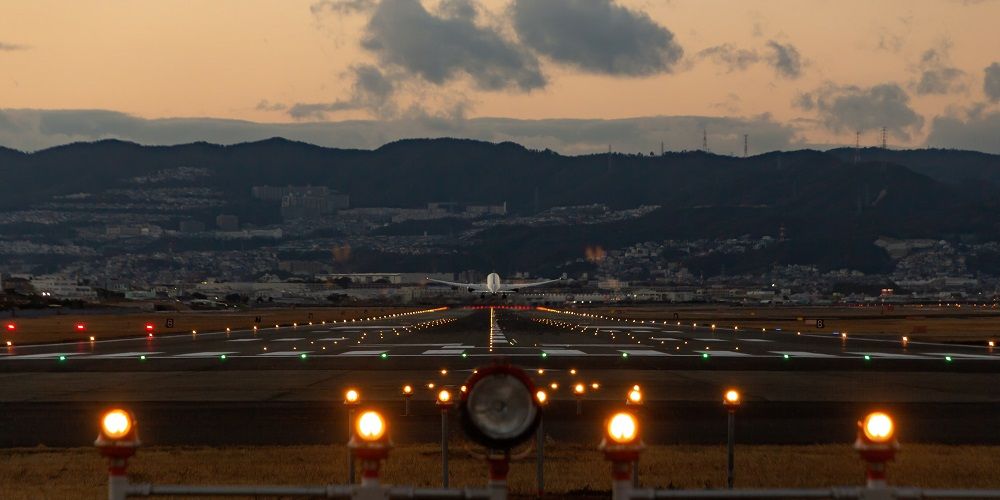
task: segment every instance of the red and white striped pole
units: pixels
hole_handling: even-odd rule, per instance
[[[487,458],[489,469],[488,487],[490,500],[506,500],[508,489],[508,479],[510,456],[509,450],[491,451]]]
[[[605,436],[598,448],[605,453],[605,458],[612,462],[612,500],[626,500],[630,498],[633,487],[633,464],[637,462],[644,445],[638,436],[638,422],[635,416],[626,412],[620,412],[611,417],[607,423]]]
[[[102,414],[100,431],[95,443],[101,455],[108,460],[108,500],[124,500],[127,496],[128,483],[127,472],[127,460],[136,454],[136,449],[140,444],[134,418],[131,413],[120,409],[114,409]]]
[[[896,451],[900,448],[895,435],[894,423],[890,416],[881,412],[874,412],[867,415],[863,420],[858,422],[858,434],[854,446],[861,457],[866,463],[866,487],[872,489],[882,489],[887,488],[886,473],[886,464],[894,459]]]
[[[361,466],[361,490],[374,491],[380,487],[380,470],[381,462],[387,459],[392,444],[388,437],[385,420],[377,411],[363,411],[353,423],[354,431],[351,439],[348,443],[348,447]]]

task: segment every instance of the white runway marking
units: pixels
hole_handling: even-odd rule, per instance
[[[770,351],[770,352],[781,355],[789,355],[790,357],[811,358],[838,358],[839,356],[832,355],[826,354],[809,352],[799,351]]]
[[[583,351],[571,349],[543,349],[543,352],[551,356],[579,355],[587,355]]]
[[[405,326],[395,325],[376,325],[362,326],[353,326],[333,327],[332,329],[328,329],[327,331],[342,330],[346,330],[350,329],[354,330],[361,329],[383,329],[402,328]]]
[[[752,355],[744,353],[732,351],[694,351],[700,354],[707,354],[711,357],[751,357]]]
[[[957,353],[926,353],[929,355],[934,355],[943,357],[950,356],[954,358],[976,359],[1000,360],[1000,356],[994,355],[969,354]]]
[[[12,355],[7,357],[7,359],[57,359],[61,356],[67,356],[65,357],[76,356],[84,356],[88,353],[45,353],[41,354],[21,355]]]
[[[276,339],[271,339],[271,341],[276,342],[285,342],[300,341],[305,340],[302,338],[274,338]]]
[[[163,352],[144,352],[130,352],[107,354],[102,354],[90,356],[89,355],[88,359],[110,359],[121,358],[138,357],[143,355],[150,356],[160,354]]]
[[[339,341],[348,340],[344,337],[325,337],[327,338],[322,338],[316,340],[318,341]]]
[[[235,354],[235,352],[210,351],[212,352],[201,352],[187,353],[170,356],[176,358],[202,358],[217,357],[222,355],[226,355]]]
[[[278,357],[296,357],[313,352],[311,351],[275,351],[271,352],[263,353],[257,355],[257,356]]]
[[[727,340],[728,339],[708,338],[695,338],[694,341],[705,342],[722,342]]]
[[[926,356],[907,354],[900,354],[876,352],[846,352],[845,354],[857,356],[863,356],[867,355],[874,358],[897,359],[930,359]]]
[[[464,351],[463,350],[441,349],[433,349],[429,350],[425,350],[422,354],[427,355],[448,355],[457,356],[461,355]]]
[[[621,353],[629,354],[627,355],[631,356],[669,356],[671,355],[662,352],[650,349],[635,349],[633,350],[620,350]]]
[[[737,338],[737,340],[747,342],[775,342],[772,340],[754,338]]]
[[[679,342],[682,340],[680,339],[668,337],[651,337],[650,340],[659,341],[666,341]]]
[[[374,351],[370,350],[364,351],[350,351],[338,354],[338,356],[378,356],[387,351],[383,350]]]
[[[229,342],[250,342],[262,340],[258,338],[244,338],[242,339],[231,339],[226,341]]]

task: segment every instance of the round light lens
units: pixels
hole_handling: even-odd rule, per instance
[[[738,403],[740,400],[740,393],[733,389],[729,389],[725,394],[725,399],[727,403],[734,404]]]
[[[447,390],[441,390],[438,394],[438,401],[442,402],[443,403],[450,401],[451,397],[450,392]]]
[[[405,385],[403,388],[403,393],[407,395],[412,394],[413,390],[412,386],[408,385]]]
[[[584,394],[585,390],[585,385],[581,383],[577,383],[574,387],[574,393],[578,395],[580,395]]]
[[[894,423],[890,416],[881,412],[875,412],[866,416],[863,422],[863,431],[868,439],[877,443],[883,443],[891,440],[894,434]]]
[[[385,423],[381,415],[374,411],[365,411],[357,420],[356,425],[357,435],[362,439],[366,441],[374,441],[380,439],[385,433]]]
[[[533,426],[538,412],[532,394],[524,383],[516,377],[504,372],[482,378],[470,388],[467,401],[468,415],[473,425],[488,438],[496,440],[510,440],[519,438]]]
[[[536,393],[536,398],[539,403],[543,404],[545,403],[547,399],[547,395],[545,391],[539,390]]]
[[[614,415],[609,422],[607,428],[608,437],[613,441],[619,444],[627,444],[632,442],[637,438],[638,427],[636,418],[628,413],[622,412]]]
[[[642,393],[638,390],[634,389],[628,393],[628,398],[631,403],[642,403]]]
[[[345,401],[352,403],[358,402],[360,396],[358,390],[351,389],[345,392]]]
[[[130,415],[122,409],[115,409],[106,413],[102,419],[102,431],[106,437],[113,439],[119,439],[128,434],[132,426],[132,420]]]

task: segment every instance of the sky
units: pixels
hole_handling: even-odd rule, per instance
[[[744,134],[749,136],[750,154],[779,149],[879,144],[885,126],[890,148],[948,147],[1000,153],[1000,0],[277,0],[4,0],[0,5],[0,145],[29,151],[74,141],[119,138],[147,144],[171,144],[201,140],[230,143],[281,136],[332,147],[373,148],[400,138],[451,136],[520,143],[570,154],[604,151],[643,152],[700,149],[706,135],[710,151],[742,155]]]

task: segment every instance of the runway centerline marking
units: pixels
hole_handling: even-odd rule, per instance
[[[235,352],[227,351],[210,351],[206,352],[202,352],[186,353],[169,356],[175,358],[202,358],[217,357],[223,355],[237,354]]]
[[[161,354],[164,352],[153,352],[143,351],[141,352],[126,352],[122,353],[102,354],[93,355],[86,358],[89,359],[111,359],[122,358],[137,357],[145,355],[146,356],[151,356]]]

